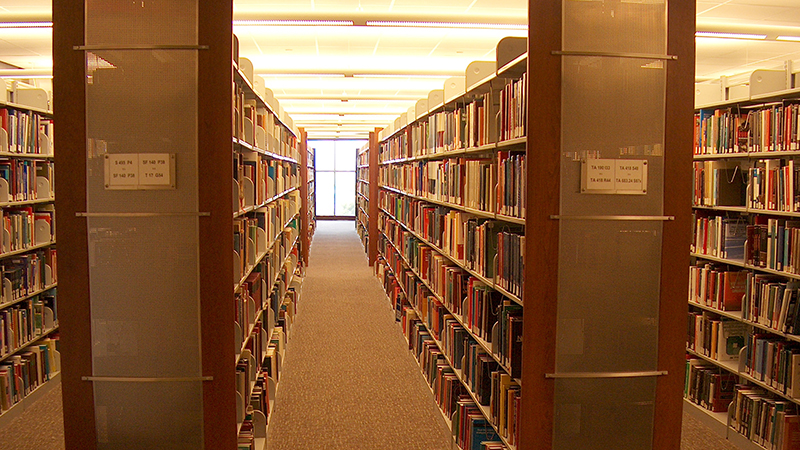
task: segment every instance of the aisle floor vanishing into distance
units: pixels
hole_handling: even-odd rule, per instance
[[[355,449],[360,450],[451,450],[448,431],[414,358],[409,352],[381,286],[368,265],[352,221],[319,221],[311,249],[310,261],[295,322],[291,332],[286,361],[269,427],[269,450]],[[64,450],[61,390],[59,385],[41,398],[0,432],[0,448],[6,450]],[[702,424],[684,413],[681,450],[737,450]]]

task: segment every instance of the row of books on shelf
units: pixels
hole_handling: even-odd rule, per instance
[[[457,103],[450,108],[430,114],[424,118],[408,124],[405,129],[386,140],[380,147],[380,162],[478,147],[501,141],[514,139],[526,136],[527,114],[527,74],[523,74],[520,79],[511,80],[500,90],[492,90]]]
[[[720,207],[718,206],[739,207],[757,210],[785,212],[800,212],[800,166],[796,167],[793,159],[763,159],[753,163],[754,167],[742,167],[738,163],[733,164],[716,161],[700,161],[694,163],[694,194],[693,205],[698,206]]]
[[[742,322],[722,317],[707,311],[689,311],[687,345],[688,349],[719,362],[734,361],[736,365],[731,370],[735,373],[742,373],[747,375],[791,399],[800,400],[800,344],[758,329],[752,329]]]
[[[287,128],[281,122],[271,111],[266,108],[258,106],[256,99],[247,95],[242,87],[236,85],[236,91],[234,97],[234,124],[233,136],[246,142],[254,147],[299,161],[299,149],[297,137]]]
[[[775,275],[744,271],[732,270],[721,264],[705,263],[701,262],[690,268],[689,303],[708,307],[724,312],[741,311],[741,320],[781,333],[792,335],[800,335],[800,301],[798,297],[800,282]]]
[[[434,339],[407,303],[403,290],[391,271],[379,260],[376,269],[378,277],[383,280],[384,287],[409,344],[409,348],[420,363],[423,372],[431,385],[436,400],[443,413],[448,419],[459,448],[468,449],[506,448],[498,438],[495,430],[487,420],[483,408],[476,403],[462,376],[462,372],[447,361],[448,357],[436,358],[435,377],[431,375],[432,367],[424,361],[434,361],[430,358],[422,359],[423,349],[437,349],[437,355],[444,355]],[[507,436],[507,440],[515,442],[518,435],[516,418],[519,414],[518,396],[513,408],[514,419],[505,421],[503,431]],[[497,402],[497,416],[492,417],[492,421],[499,422],[500,417],[498,397]],[[480,426],[477,430],[471,425],[474,420]],[[463,358],[458,361],[459,367],[463,362]],[[440,367],[439,362],[444,362],[440,370],[436,370]],[[482,446],[483,442],[491,447]]]
[[[235,303],[236,341],[236,347],[237,355],[241,350],[243,345],[247,345],[248,331],[262,320],[274,321],[280,321],[285,313],[281,311],[282,305],[288,300],[296,300],[296,288],[292,285],[298,260],[296,248],[293,248],[281,266],[275,269],[275,263],[270,259],[266,259],[258,264],[235,293],[234,298]],[[269,314],[273,314],[270,319]]]
[[[52,204],[34,207],[25,207],[3,208],[2,213],[3,241],[3,252],[9,252],[23,250],[33,246],[41,245],[55,240],[55,212]]]
[[[356,186],[357,192],[364,196],[364,197],[369,198],[369,185],[366,183],[362,183],[360,182],[356,184]],[[364,180],[366,179],[365,177]]]
[[[0,358],[16,352],[29,344],[33,340],[42,336],[45,332],[54,328],[57,324],[56,289],[52,289],[11,306],[0,311]]]
[[[17,159],[0,159],[0,203],[8,203],[53,198],[54,165],[51,161],[41,161]]]
[[[727,412],[735,394],[735,387],[739,380],[738,376],[706,361],[692,356],[688,356],[686,362],[684,393],[685,398],[701,407],[713,412]]]
[[[267,158],[262,158],[255,154],[234,153],[234,179],[238,188],[238,211],[250,206],[260,205],[296,185],[299,179],[299,172],[296,164]]]
[[[12,153],[29,154],[52,154],[53,130],[53,119],[34,112],[12,108],[0,108],[0,126],[7,141],[7,151]],[[0,148],[5,147],[3,144]]]
[[[0,296],[0,306],[40,291],[57,283],[57,250],[51,247],[0,261],[0,271],[2,275],[2,296]]]
[[[500,97],[500,113],[499,136],[500,140],[509,140],[526,136],[527,122],[527,72],[522,75],[520,79],[514,80],[508,83],[501,92]]]
[[[295,219],[300,204],[298,191],[296,191],[291,193],[286,197],[248,214],[234,219],[234,235],[233,233],[236,270],[234,274],[235,281],[238,282],[245,272],[256,263],[257,259],[272,249],[276,239],[283,238],[285,244],[286,240],[297,235],[298,223]]]
[[[731,319],[722,318],[718,315],[707,311],[689,311],[688,318],[687,348],[717,361],[738,361],[741,350],[744,346],[748,330],[748,324]]]
[[[458,448],[476,450],[505,448],[495,429],[503,418],[503,424],[499,428],[508,441],[514,441],[518,435],[516,418],[519,414],[518,396],[509,395],[507,391],[515,391],[519,388],[506,373],[503,398],[513,397],[511,410],[513,417],[508,416],[509,409],[501,400],[499,374],[493,375],[480,357],[482,349],[474,340],[465,340],[465,345],[457,346],[460,353],[474,355],[474,359],[456,358],[451,354],[446,354],[412,307],[408,303],[403,289],[384,260],[379,259],[376,269],[378,277],[383,280],[384,287],[412,352],[419,362],[424,375],[434,393],[434,397],[443,413],[449,419]],[[484,377],[489,377],[489,393],[484,390]],[[464,370],[465,364],[482,365],[478,368]],[[476,402],[478,396],[487,403],[482,407]],[[483,411],[488,406],[490,418]]]
[[[495,120],[499,99],[498,93],[487,92],[465,105],[457,105],[451,110],[442,111],[428,115],[426,119],[417,121],[407,126],[405,130],[388,139],[380,148],[380,161],[383,162],[396,159],[427,155],[448,151],[480,147],[496,141],[496,124]]]
[[[53,333],[47,338],[41,340],[35,344],[27,346],[23,351],[0,363],[0,413],[6,412],[44,383],[50,380],[60,369],[60,359],[58,349],[58,333]]]
[[[501,150],[497,155],[497,159],[491,158],[449,158],[441,161],[435,160],[422,161],[399,165],[382,166],[380,170],[380,183],[413,195],[437,201],[450,203],[490,213],[495,212],[515,217],[525,217],[526,183],[526,155]]]
[[[521,296],[524,289],[523,271],[519,264],[514,263],[522,256],[525,243],[523,226],[510,224],[495,220],[479,218],[465,212],[431,204],[391,192],[383,191],[380,194],[380,204],[395,220],[389,217],[379,217],[379,228],[386,229],[384,224],[399,221],[441,250],[444,255],[454,259],[466,267],[489,279],[497,279],[497,283],[516,295]],[[392,224],[392,230],[403,228]]]
[[[457,326],[458,333],[467,332],[484,343],[486,347],[514,378],[520,378],[521,371],[522,308],[476,278],[471,276],[459,268],[450,265],[421,246],[418,253],[413,249],[417,242],[412,238],[406,242],[411,245],[403,246],[390,243],[385,237],[379,240],[379,247],[386,265],[390,267],[404,289],[408,301],[420,314],[420,318],[437,339],[443,339],[443,333]],[[405,255],[394,249],[409,249]],[[420,254],[421,258],[414,258],[413,254]]]
[[[264,311],[252,326],[249,336],[244,342],[243,348],[237,359],[236,368],[236,390],[238,394],[238,416],[237,420],[240,424],[238,438],[238,450],[261,450],[262,446],[255,446],[259,438],[266,438],[266,427],[269,421],[275,394],[280,377],[288,337],[297,309],[299,279],[294,276],[297,260],[285,266],[286,272],[270,295],[270,307]]]
[[[743,111],[739,107],[710,110],[701,110],[695,114],[695,154],[718,154],[751,152],[794,151],[800,149],[800,115],[798,111],[800,104],[785,102],[780,104],[771,104]]]
[[[761,387],[741,383],[737,375],[727,372],[701,359],[687,357],[684,397],[699,406],[713,412],[728,412],[731,428],[762,447],[772,450],[794,450],[800,442],[800,415],[796,404],[776,396]]]
[[[369,143],[367,143],[357,152],[356,159],[356,166],[367,166],[369,163]],[[313,158],[309,160],[313,162]]]

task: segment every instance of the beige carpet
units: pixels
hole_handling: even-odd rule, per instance
[[[270,420],[269,450],[326,449],[399,449],[440,450],[450,448],[449,432],[413,356],[407,351],[405,342],[395,322],[380,284],[373,276],[352,221],[320,221],[311,250],[310,261],[298,306],[298,313],[287,350],[287,363],[279,385],[275,411]]]
[[[287,355],[287,359],[277,396],[277,406],[270,422],[270,450],[357,449],[405,450],[410,449],[439,450],[450,449],[447,430],[414,359],[405,348],[405,342],[394,322],[380,285],[372,276],[352,222],[335,222],[321,221],[313,242],[310,262]],[[58,386],[27,409],[21,416],[0,431],[0,450],[64,450],[61,390]],[[684,414],[681,450],[736,450],[701,423]]]

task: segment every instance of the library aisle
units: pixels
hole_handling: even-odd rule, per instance
[[[449,432],[420,371],[418,364],[410,353],[379,283],[373,276],[352,221],[319,221],[310,252],[310,258],[297,315],[290,334],[286,363],[278,388],[275,411],[269,418],[269,450],[358,449],[398,449],[441,450],[450,448]]]
[[[269,450],[303,450],[326,449],[447,450],[451,448],[446,426],[416,363],[395,323],[380,284],[373,276],[352,221],[318,221],[297,318],[291,331],[286,363],[278,389],[276,407],[270,419]],[[58,386],[34,403],[6,427],[0,430],[0,450],[64,450],[61,390]],[[737,450],[701,423],[684,413],[681,450]]]

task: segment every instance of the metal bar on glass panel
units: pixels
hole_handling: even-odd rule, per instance
[[[673,55],[646,54],[644,53],[631,53],[623,52],[619,53],[615,52],[589,52],[567,51],[553,51],[552,54],[562,56],[592,56],[603,57],[626,58],[648,59],[669,60],[677,60],[677,56]]]

